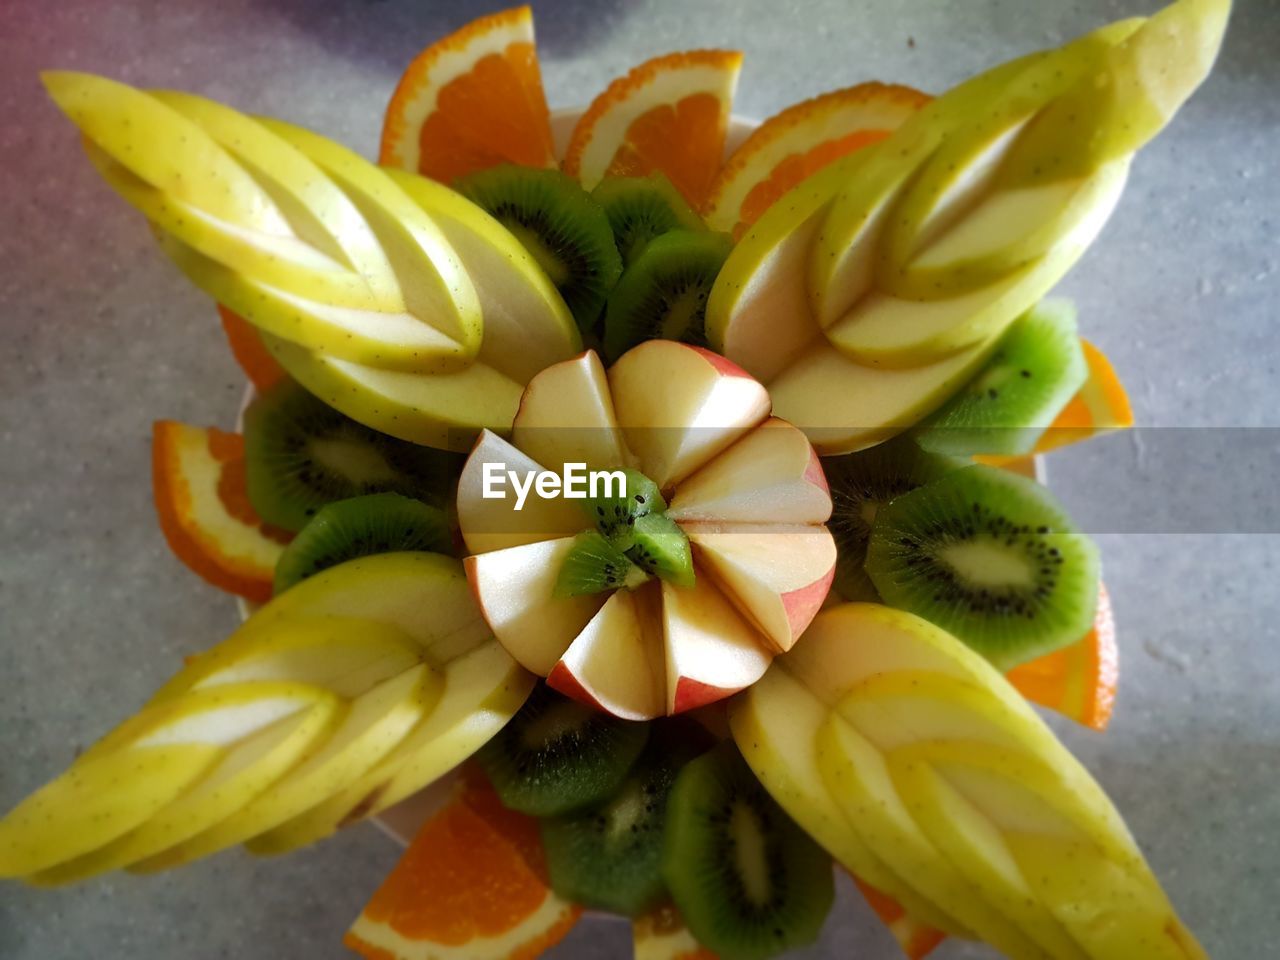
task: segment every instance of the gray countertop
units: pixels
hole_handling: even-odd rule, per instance
[[[142,85],[181,87],[309,126],[372,153],[383,107],[401,69],[416,51],[490,4],[421,0],[0,0],[0,739],[0,809],[7,809],[138,704],[188,654],[216,641],[236,623],[233,605],[171,557],[154,520],[149,479],[150,422],[161,417],[231,426],[242,385],[208,303],[159,257],[140,220],[112,197],[80,153],[74,133],[42,95],[36,71],[53,66],[98,71]],[[1277,289],[1280,284],[1280,6],[1273,0],[1240,0],[1215,76],[1137,162],[1129,190],[1106,233],[1062,287],[1079,301],[1083,330],[1110,354],[1130,387],[1143,431],[1055,454],[1050,467],[1055,488],[1100,537],[1119,626],[1123,673],[1117,718],[1106,736],[1056,725],[1121,808],[1184,917],[1218,960],[1275,956],[1280,929],[1280,568]],[[535,5],[544,78],[552,105],[581,104],[624,68],[660,52],[696,46],[738,46],[747,53],[736,110],[758,117],[818,92],[874,77],[938,91],[989,63],[1065,39],[1101,22],[1154,9],[1153,0],[933,0],[649,0],[546,0]],[[0,957],[10,960],[345,957],[339,937],[397,856],[376,830],[362,826],[314,849],[265,863],[235,851],[157,880],[118,875],[58,893],[0,884]],[[847,885],[821,943],[803,956],[891,958],[896,950]],[[584,924],[552,955],[559,957],[627,956],[624,925]],[[980,947],[945,945],[938,958],[988,956]]]

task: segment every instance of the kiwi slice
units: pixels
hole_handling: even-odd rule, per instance
[[[563,561],[554,591],[557,596],[570,597],[635,586],[648,579],[647,574],[635,564],[613,543],[597,531],[584,531],[575,538],[575,544]]]
[[[1064,301],[1046,301],[1017,319],[1003,336],[991,358],[975,378],[946,403],[919,428],[919,444],[928,450],[955,455],[989,454],[1024,455],[1032,451],[1040,437],[1087,379],[1087,365],[1078,335],[1074,304]]]
[[[460,470],[461,459],[456,455],[395,439],[361,425],[330,407],[288,379],[256,397],[244,413],[244,432],[248,497],[257,514],[267,523],[295,532],[300,531],[324,504],[376,492],[396,492],[443,508],[451,501],[451,491]]]
[[[872,448],[855,453],[822,459],[822,463],[833,502],[832,516],[827,524],[837,544],[837,563],[834,585],[836,591],[844,600],[879,602],[880,597],[864,569],[873,522],[879,509],[897,497],[965,465],[967,461],[923,451],[910,436],[900,435]]]
[[[676,523],[664,514],[651,513],[637,519],[632,526],[633,544],[627,552],[628,556],[643,569],[677,586],[690,587],[696,581],[688,539]]]
[[[923,617],[952,633],[1004,670],[1080,639],[1089,630],[1095,615],[1099,574],[1099,552],[1091,539],[1076,530],[1069,517],[1044,487],[1022,476],[984,465],[973,465],[948,474],[898,498],[876,514],[865,569],[885,602]]]
[[[651,339],[677,340],[705,346],[705,310],[709,293],[732,247],[732,240],[727,234],[679,229],[670,231],[650,241],[627,268],[608,297],[604,326],[604,349],[612,361],[640,342]]]
[[[629,468],[622,471],[625,478],[624,489],[618,490],[616,483],[610,488],[611,494],[586,498],[585,505],[600,532],[622,550],[628,549],[633,543],[632,528],[636,520],[651,513],[661,513],[666,511],[666,503],[655,483],[642,473]]]
[[[668,794],[681,767],[711,745],[706,731],[691,721],[681,719],[654,722],[648,746],[618,788],[606,801],[573,815],[544,820],[541,831],[552,888],[562,898],[591,907],[634,917],[658,905],[668,897],[662,871],[663,838]]]
[[[704,222],[663,174],[656,172],[644,177],[605,177],[590,194],[603,208],[609,221],[624,267],[629,266],[648,242],[658,236],[675,229],[705,230]]]
[[[556,816],[599,803],[616,792],[649,740],[649,724],[618,719],[558,694],[540,683],[512,720],[475,755],[505,806],[535,816]]]
[[[607,296],[623,269],[605,210],[572,178],[558,171],[502,164],[459,178],[454,187],[501,222],[523,245],[558,289],[582,331],[589,330],[597,320]]]
[[[299,582],[323,570],[352,559],[373,554],[406,551],[425,551],[452,555],[454,547],[447,515],[443,510],[395,493],[381,493],[341,500],[322,506],[311,520],[285,549],[277,562],[274,581],[274,593],[278,595]]]
[[[684,767],[669,795],[662,872],[675,903],[695,939],[723,960],[760,960],[816,940],[834,899],[833,861],[767,794],[730,740]]]

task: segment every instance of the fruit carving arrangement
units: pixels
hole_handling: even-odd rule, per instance
[[[304,129],[174,91],[142,90],[84,73],[47,73],[44,83],[107,184],[145,217],[165,255],[216,302],[232,350],[253,387],[240,434],[164,421],[155,425],[152,474],[160,526],[179,558],[254,612],[224,641],[191,656],[151,700],[0,821],[0,876],[56,886],[114,871],[159,872],[241,843],[257,854],[282,854],[392,808],[418,826],[406,854],[344,940],[370,959],[537,957],[592,909],[630,917],[637,958],[766,958],[815,940],[832,906],[834,869],[848,871],[909,958],[923,957],[947,937],[980,940],[1016,960],[1191,960],[1208,956],[1182,923],[1113,805],[1028,703],[1105,730],[1118,686],[1116,635],[1097,548],[1036,479],[1033,456],[1133,422],[1123,387],[1100,349],[1080,338],[1072,305],[1045,297],[1099,234],[1122,192],[1134,152],[1165,126],[1210,70],[1226,25],[1228,0],[1179,0],[1165,10],[996,67],[938,96],[867,82],[785,109],[728,150],[740,53],[701,50],[655,58],[615,81],[577,118],[561,154],[544,97],[528,7],[485,17],[426,49],[408,68],[388,107],[378,164]],[[592,481],[572,494],[575,466]]]

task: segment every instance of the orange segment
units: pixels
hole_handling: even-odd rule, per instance
[[[1029,700],[1047,707],[1096,730],[1105,730],[1113,714],[1119,676],[1118,652],[1112,608],[1106,588],[1100,585],[1094,626],[1085,637],[1070,646],[1014,668],[1008,675],[1010,682]]]
[[[267,350],[256,330],[249,322],[223,306],[218,304],[218,310],[224,331],[235,359],[250,381],[260,391],[264,391],[288,375]]]
[[[1134,417],[1127,393],[1106,355],[1089,341],[1081,339],[1089,372],[1087,380],[1075,397],[1066,406],[1037,443],[1035,452],[1044,452],[1103,433],[1134,426]]]
[[[945,934],[910,917],[902,906],[893,898],[855,878],[855,884],[879,918],[890,931],[909,960],[921,960],[933,951],[946,938]]]
[[[581,908],[560,899],[547,887],[537,823],[533,818],[505,809],[487,784],[468,776],[455,798],[423,825],[413,842],[343,939],[346,945],[370,960],[532,960],[562,939],[580,918]]]
[[[685,925],[683,919],[673,904],[666,904],[633,921],[633,960],[717,960],[717,956],[697,942]]]
[[[670,54],[647,61],[613,82],[593,102],[573,130],[562,167],[590,190],[606,175],[635,176],[661,171],[696,209],[701,207],[720,167],[733,98],[743,56],[737,51],[704,50]]]
[[[213,585],[259,603],[271,598],[275,564],[290,535],[264,524],[253,510],[247,497],[243,437],[212,428],[199,428],[171,421],[158,421],[153,427],[153,493],[161,528],[172,550],[187,566]]]
[[[384,119],[379,162],[450,183],[457,177],[504,162],[536,167],[554,167],[555,159],[548,113],[536,51],[531,8],[525,6],[482,17],[425,49],[407,68],[394,93]]]
[[[908,87],[870,82],[828,93],[789,107],[762,123],[725,163],[710,192],[705,209],[706,220],[716,230],[732,231],[737,239],[771,204],[806,178],[842,156],[886,138],[932,97]]]

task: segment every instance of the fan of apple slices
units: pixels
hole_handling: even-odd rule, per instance
[[[768,394],[756,380],[714,353],[669,341],[649,341],[628,352],[606,373],[594,351],[552,367],[530,380],[513,425],[513,443],[486,431],[463,468],[458,495],[458,523],[471,553],[465,565],[484,617],[515,660],[559,690],[623,718],[644,719],[692,709],[746,688],[764,673],[775,653],[790,649],[823,603],[834,573],[835,543],[824,525],[833,509],[821,465],[802,431],[771,416]],[[558,575],[579,534],[594,524],[582,501],[531,495],[518,510],[515,496],[485,497],[485,475],[496,469],[518,475],[563,469],[566,462],[580,462],[595,470],[634,468],[653,480],[669,503],[668,514],[693,546],[694,584],[682,587],[656,577],[609,592],[564,597],[556,591]]]

